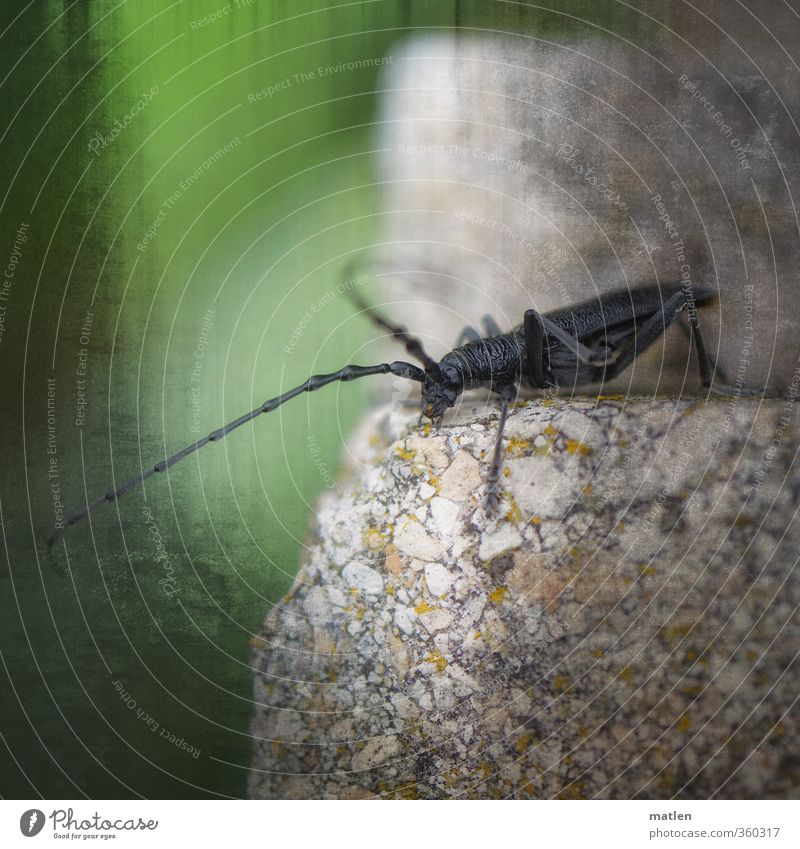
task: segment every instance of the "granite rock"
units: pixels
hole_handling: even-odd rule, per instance
[[[371,415],[351,442],[352,466],[339,487],[321,501],[312,542],[293,589],[269,614],[256,644],[251,795],[258,798],[508,798],[796,797],[799,791],[797,716],[800,583],[797,579],[798,518],[797,418],[789,401],[630,399],[534,400],[514,407],[505,438],[504,495],[497,516],[486,516],[480,498],[498,417],[494,407],[465,400],[437,434],[418,434],[415,413],[384,406]]]

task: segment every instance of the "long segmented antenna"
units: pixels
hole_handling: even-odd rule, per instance
[[[438,373],[438,364],[433,358],[429,356],[421,342],[418,338],[411,335],[404,326],[392,323],[371,306],[352,288],[348,287],[346,292],[360,310],[366,314],[376,325],[386,330],[396,339],[404,344],[408,354],[422,362],[426,369]],[[347,277],[351,276],[357,265],[355,260],[347,266],[345,273]]]
[[[390,373],[399,377],[422,382],[425,373],[415,365],[401,361],[370,366],[349,365],[336,372],[323,375],[314,375],[302,384],[274,398],[268,400],[257,408],[191,444],[155,465],[144,470],[124,483],[116,489],[91,502],[82,510],[69,517],[60,528],[57,528],[48,541],[48,547],[52,547],[67,529],[89,515],[94,509],[107,502],[112,502],[153,475],[164,471],[198,450],[207,444],[219,441],[232,431],[262,414],[271,412],[286,402],[305,392],[314,391],[337,381],[345,382],[367,376]]]

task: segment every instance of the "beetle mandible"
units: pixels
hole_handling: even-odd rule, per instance
[[[98,505],[115,500],[153,475],[162,472],[209,443],[218,442],[235,429],[304,393],[314,391],[332,383],[387,373],[421,383],[422,415],[439,427],[445,413],[465,390],[481,387],[498,394],[502,406],[492,460],[486,480],[485,510],[493,511],[498,503],[503,434],[510,407],[521,388],[536,390],[576,389],[613,379],[660,337],[685,309],[689,314],[690,338],[696,348],[701,386],[717,393],[732,393],[732,387],[713,383],[713,373],[719,370],[708,355],[700,330],[697,307],[708,305],[718,294],[710,287],[688,283],[611,291],[573,306],[542,314],[533,309],[526,310],[522,324],[503,334],[492,318],[483,319],[487,334],[483,336],[473,327],[464,328],[455,347],[437,362],[428,355],[419,339],[409,334],[405,327],[393,323],[368,306],[353,290],[349,291],[359,308],[378,325],[404,344],[408,354],[422,363],[423,369],[404,360],[367,366],[351,365],[329,374],[314,375],[302,384],[267,401],[260,406],[132,477],[118,488],[94,500],[72,516],[49,538],[51,546],[67,528],[89,515]],[[742,394],[755,394],[761,390],[737,390]]]

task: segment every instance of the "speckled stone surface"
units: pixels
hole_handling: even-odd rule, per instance
[[[797,797],[800,786],[797,721],[799,625],[797,428],[792,402],[587,399],[530,401],[515,407],[507,428],[504,495],[499,517],[486,519],[480,497],[498,417],[492,402],[461,406],[437,435],[419,435],[415,412],[379,408],[352,441],[354,463],[344,484],[321,503],[304,565],[290,594],[271,611],[256,643],[251,796],[294,798],[465,798]]]

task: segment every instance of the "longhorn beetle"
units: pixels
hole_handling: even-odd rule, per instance
[[[501,408],[497,436],[486,487],[486,510],[493,511],[498,501],[503,434],[509,410],[521,387],[537,390],[582,387],[613,379],[658,339],[685,309],[690,320],[690,337],[696,347],[701,384],[711,391],[731,393],[731,387],[711,383],[716,366],[709,358],[701,335],[696,306],[705,306],[717,296],[710,287],[687,284],[614,291],[573,306],[542,314],[529,308],[521,325],[504,334],[490,317],[483,319],[488,335],[484,337],[473,327],[464,328],[455,348],[437,362],[430,357],[419,340],[372,309],[352,289],[349,294],[374,323],[404,344],[408,354],[422,363],[424,369],[403,360],[367,366],[349,365],[333,373],[312,376],[304,383],[277,396],[140,473],[70,517],[50,538],[51,547],[66,528],[83,519],[104,502],[114,501],[156,473],[161,473],[207,444],[220,441],[233,430],[305,392],[311,392],[335,382],[388,373],[422,383],[422,417],[428,417],[438,429],[446,410],[453,406],[463,391],[481,386],[499,394]]]

